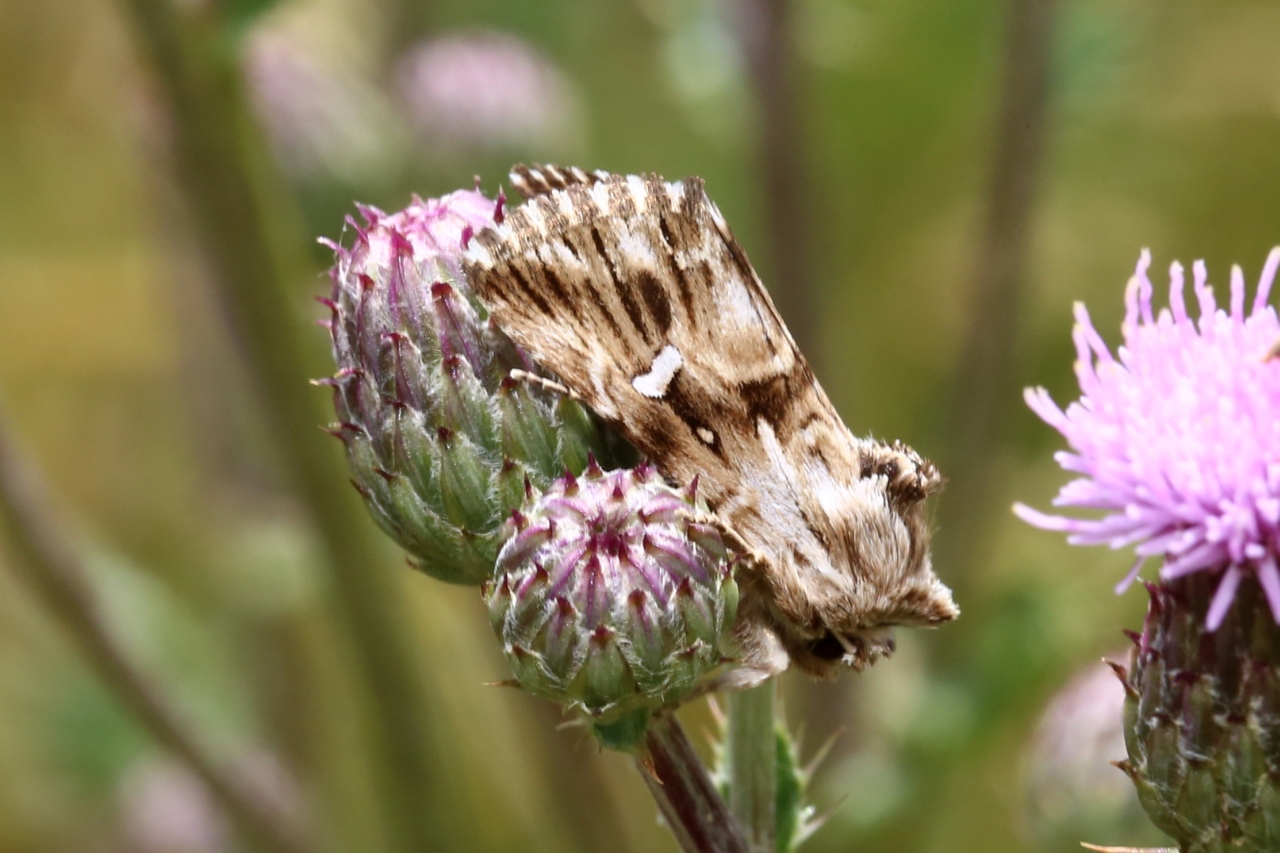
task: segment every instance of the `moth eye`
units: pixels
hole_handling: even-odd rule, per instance
[[[808,650],[817,658],[830,661],[842,658],[846,653],[845,647],[834,633],[828,631],[819,639],[808,643]]]

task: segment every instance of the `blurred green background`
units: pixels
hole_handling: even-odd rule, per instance
[[[811,750],[839,734],[812,790],[826,823],[806,851],[1070,851],[1079,843],[1157,844],[1119,770],[1118,693],[1098,658],[1122,654],[1121,628],[1140,624],[1143,593],[1111,594],[1130,562],[1126,554],[1078,549],[1016,522],[1006,508],[1017,498],[1044,508],[1062,478],[1050,459],[1058,438],[1021,406],[1019,387],[1044,383],[1060,402],[1072,398],[1071,302],[1083,299],[1110,342],[1117,340],[1123,285],[1144,245],[1158,268],[1203,257],[1216,283],[1239,261],[1252,281],[1280,230],[1280,6],[1270,1],[1060,0],[1047,26],[1047,85],[1034,86],[1041,49],[1007,50],[1020,10],[1049,4],[979,0],[540,0],[181,0],[180,14],[203,21],[213,63],[242,72],[251,125],[225,124],[228,139],[264,140],[280,179],[278,229],[311,266],[290,283],[281,328],[320,318],[326,254],[311,238],[338,235],[354,198],[389,209],[481,179],[494,192],[512,161],[562,161],[611,170],[701,175],[760,270],[796,318],[826,389],[855,433],[902,439],[941,463],[952,482],[937,504],[936,566],[964,613],[938,632],[900,632],[898,655],[864,674],[818,685],[795,673],[782,677],[788,718]],[[14,438],[48,480],[114,635],[219,755],[307,828],[313,850],[390,850],[385,771],[371,745],[382,720],[324,551],[326,546],[272,437],[241,328],[234,325],[173,162],[184,138],[133,25],[137,2],[6,0],[0,6],[0,393]],[[388,542],[366,557],[407,619],[431,774],[432,850],[674,851],[633,768],[534,699],[484,684],[507,676],[476,593],[412,574]],[[198,778],[153,740],[89,667],[0,547],[0,850],[183,853],[247,849]],[[313,376],[327,371],[324,332],[299,332]],[[698,739],[713,726],[704,702],[681,712]],[[760,76],[761,49],[785,58],[787,77]],[[763,7],[783,15],[753,32],[749,15]]]

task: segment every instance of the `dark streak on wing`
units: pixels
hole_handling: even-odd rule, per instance
[[[716,435],[716,427],[725,423],[729,413],[723,411],[713,411],[716,407],[704,396],[699,396],[695,387],[685,374],[682,372],[677,374],[669,385],[663,399],[677,416],[685,423],[692,434],[697,435],[699,429],[706,429]],[[726,464],[724,443],[716,440],[707,445]]]
[[[540,292],[532,287],[530,282],[518,267],[513,266],[509,270],[509,274],[515,281],[519,285],[521,294],[527,297],[535,303],[540,311],[550,314],[551,308]]]
[[[589,294],[593,305],[600,313],[609,327],[611,332],[619,339],[624,335],[623,330],[618,319],[609,311],[609,307],[604,295],[600,291],[599,283],[593,279],[588,278],[584,283],[586,290]]]
[[[678,288],[681,305],[691,324],[696,325],[697,317],[694,300],[694,293],[686,272],[675,256],[675,241],[667,221],[668,216],[666,211],[661,211],[658,217],[659,233],[668,251],[666,255],[668,269]]]
[[[779,438],[785,440],[797,427],[790,422],[798,411],[795,403],[815,382],[807,363],[801,360],[794,363],[791,373],[777,374],[761,380],[740,383],[737,390],[747,407],[747,414],[752,424],[762,417],[771,424]]]
[[[629,285],[620,275],[617,265],[609,253],[599,229],[594,224],[591,228],[592,239],[599,255],[604,261],[612,280],[614,288],[622,302],[626,312],[633,326],[648,340],[648,336],[644,334],[645,325],[639,304],[637,303]]]
[[[540,270],[543,277],[555,297],[563,302],[570,304],[574,301],[569,288],[559,275],[553,266],[545,265]]]
[[[646,270],[638,273],[638,286],[650,315],[656,323],[659,334],[665,338],[672,324],[672,308],[660,283],[652,273]]]

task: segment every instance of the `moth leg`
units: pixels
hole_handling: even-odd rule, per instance
[[[583,398],[573,390],[562,384],[546,377],[520,369],[512,369],[508,375],[511,380],[547,391],[570,399],[579,402],[583,402]]]

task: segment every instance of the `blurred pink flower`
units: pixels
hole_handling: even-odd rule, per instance
[[[120,824],[118,832],[119,848],[133,853],[222,853],[237,849],[229,823],[203,781],[182,764],[168,758],[142,757],[130,767],[122,780]],[[293,779],[273,755],[257,751],[245,757],[236,765],[245,782],[252,785],[257,795],[286,814],[297,816],[303,815],[301,795]]]
[[[413,48],[400,61],[396,77],[398,92],[412,123],[423,138],[435,144],[456,149],[476,145],[488,148],[546,146],[564,142],[576,129],[577,102],[570,82],[551,60],[521,39],[497,31],[447,35],[426,41]]]
[[[1101,664],[1093,664],[1073,678],[1046,704],[1024,758],[1024,776],[1030,827],[1042,836],[1078,837],[1083,833],[1101,836],[1128,835],[1146,822],[1129,779],[1108,762],[1126,756],[1123,728],[1124,688],[1113,672]]]
[[[334,177],[353,182],[364,181],[395,162],[404,134],[386,97],[335,48],[302,26],[276,25],[259,26],[245,41],[243,63],[252,106],[269,139],[282,168],[297,177]]]
[[[123,795],[123,840],[130,849],[143,853],[215,853],[229,849],[230,836],[226,822],[202,782],[182,766],[167,760],[147,759],[132,768],[126,780]]]
[[[1161,578],[1170,580],[1200,571],[1222,572],[1206,617],[1209,631],[1220,626],[1244,576],[1254,574],[1261,584],[1275,619],[1280,622],[1280,390],[1280,360],[1269,356],[1280,335],[1276,309],[1266,304],[1280,264],[1280,246],[1269,254],[1249,314],[1245,312],[1245,281],[1239,266],[1232,269],[1229,308],[1218,308],[1202,261],[1193,265],[1194,290],[1200,318],[1190,318],[1184,300],[1184,271],[1176,261],[1170,269],[1169,307],[1153,313],[1149,252],[1144,251],[1127,288],[1123,343],[1114,357],[1092,324],[1082,303],[1075,307],[1076,372],[1083,395],[1062,411],[1043,388],[1028,389],[1024,397],[1033,411],[1065,437],[1071,449],[1055,455],[1059,465],[1080,477],[1062,487],[1053,505],[1101,510],[1102,517],[1085,519],[1046,514],[1018,503],[1013,510],[1024,520],[1041,528],[1069,533],[1071,544],[1134,545],[1138,560],[1117,591],[1127,587],[1148,557],[1162,557]]]

